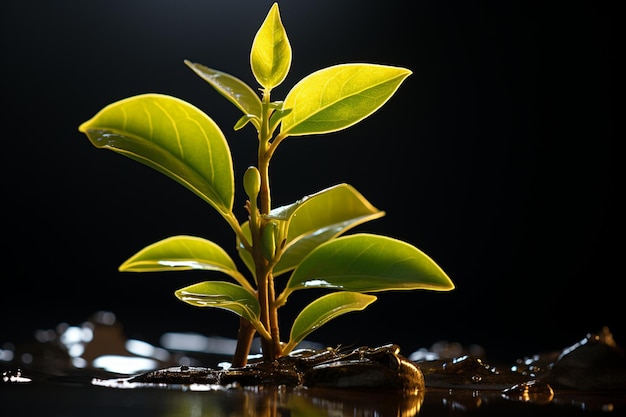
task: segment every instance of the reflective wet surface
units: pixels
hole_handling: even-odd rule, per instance
[[[234,347],[233,340],[186,333],[170,333],[162,335],[160,347],[125,337],[112,312],[98,312],[84,323],[77,325],[60,324],[56,329],[36,330],[32,343],[16,345],[4,341],[0,348],[0,404],[5,415],[83,416],[136,415],[174,416],[318,416],[530,415],[624,415],[626,411],[626,364],[623,350],[615,342],[609,328],[584,335],[579,341],[558,351],[534,354],[517,360],[511,364],[492,364],[479,348],[457,350],[444,343],[403,355],[394,345],[341,350],[304,344],[290,361],[297,364],[285,380],[270,369],[254,369],[253,379],[237,379],[243,373],[229,367],[228,358]],[[423,378],[400,389],[392,384],[401,373],[415,378],[415,369]],[[255,384],[258,377],[274,378],[270,384]],[[251,364],[260,363],[251,356]]]

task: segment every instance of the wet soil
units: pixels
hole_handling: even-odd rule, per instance
[[[246,367],[232,368],[227,361],[228,340],[213,340],[214,348],[208,348],[206,338],[202,349],[190,341],[203,341],[200,335],[190,339],[188,334],[170,335],[170,340],[189,340],[187,347],[170,345],[166,348],[127,339],[111,313],[99,312],[80,326],[63,325],[55,330],[37,331],[35,342],[16,346],[6,343],[0,348],[0,401],[5,411],[23,415],[39,414],[51,416],[96,415],[104,409],[119,416],[142,414],[155,407],[153,415],[308,416],[378,415],[383,416],[448,415],[524,415],[529,412],[540,415],[581,415],[602,414],[623,415],[626,411],[626,361],[623,349],[616,344],[608,327],[586,335],[577,342],[558,351],[541,353],[518,359],[512,364],[494,365],[478,352],[464,352],[461,356],[447,357],[444,349],[422,350],[404,357],[398,346],[359,347],[355,349],[304,347],[274,362],[268,362],[252,357]],[[222,359],[216,367],[202,365]],[[215,344],[224,343],[221,354]]]

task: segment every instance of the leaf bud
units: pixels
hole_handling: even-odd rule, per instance
[[[261,177],[259,172],[257,168],[253,166],[247,168],[244,174],[243,182],[244,184],[244,189],[251,202],[256,202],[257,197],[259,193],[261,184]]]

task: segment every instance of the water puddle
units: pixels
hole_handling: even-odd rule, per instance
[[[535,354],[505,365],[492,365],[479,349],[463,349],[467,354],[449,356],[455,349],[439,344],[403,356],[394,345],[338,351],[306,342],[288,359],[293,368],[284,372],[284,366],[269,369],[252,355],[250,369],[232,369],[228,361],[236,341],[190,333],[169,333],[162,335],[159,347],[144,341],[126,338],[112,312],[98,312],[80,326],[61,324],[54,330],[37,330],[32,344],[3,344],[0,348],[0,396],[3,408],[9,415],[100,415],[96,410],[108,410],[104,415],[129,416],[152,411],[152,415],[227,416],[368,416],[479,415],[569,415],[618,414],[626,412],[626,361],[623,350],[617,346],[609,329],[586,335],[577,342],[558,351]],[[397,378],[414,377],[415,368],[422,380],[415,380],[413,385]],[[411,389],[396,390],[392,383],[400,383]]]

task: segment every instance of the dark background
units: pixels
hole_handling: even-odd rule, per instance
[[[621,291],[623,234],[619,232],[616,130],[615,12],[609,2],[439,2],[328,0],[302,1],[281,1],[281,15],[293,48],[292,70],[283,85],[274,91],[273,99],[283,98],[293,84],[315,70],[343,62],[370,62],[407,67],[413,72],[390,101],[374,115],[347,130],[328,135],[290,138],[277,153],[272,165],[274,204],[280,206],[339,182],[350,182],[387,216],[354,229],[388,235],[413,243],[434,258],[458,286],[453,292],[381,292],[379,300],[363,312],[342,316],[312,334],[310,339],[331,345],[371,345],[395,342],[407,353],[440,340],[483,345],[489,355],[510,359],[567,346],[607,325],[620,344],[626,344]],[[240,112],[183,64],[185,58],[235,75],[257,88],[249,67],[250,43],[273,2],[256,0],[201,1],[197,0],[57,1],[4,2],[2,9],[3,236],[0,293],[0,342],[29,339],[36,328],[51,328],[60,322],[79,324],[98,309],[114,311],[129,336],[154,341],[159,332],[176,330],[235,337],[238,319],[227,311],[195,308],[174,299],[173,290],[202,280],[223,277],[206,273],[121,274],[118,265],[146,245],[175,234],[191,234],[209,238],[231,251],[235,241],[224,221],[207,204],[172,180],[134,161],[93,147],[77,127],[110,102],[140,93],[153,92],[175,95],[200,107],[221,126],[231,146],[236,172],[236,213],[244,219],[241,174],[254,160],[256,141],[252,128],[232,131]],[[289,321],[314,293],[294,294],[284,309],[283,334],[287,337]]]

